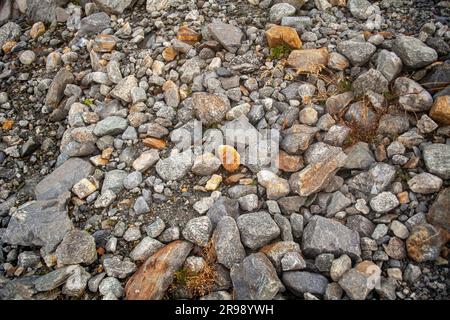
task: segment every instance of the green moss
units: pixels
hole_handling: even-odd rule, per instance
[[[84,104],[88,106],[94,105],[92,104],[94,103],[93,99],[89,98],[85,99],[81,102]]]
[[[188,270],[184,268],[182,268],[174,273],[175,278],[174,281],[175,284],[185,286],[188,280],[189,274]]]
[[[338,82],[338,90],[340,93],[349,92],[347,91],[352,91],[352,82],[346,79]]]
[[[271,54],[269,57],[270,60],[276,59],[280,59],[289,55],[292,50],[288,45],[284,44],[283,45],[279,45],[272,48],[271,49]]]

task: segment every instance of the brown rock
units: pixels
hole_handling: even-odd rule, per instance
[[[406,241],[406,245],[408,256],[417,262],[432,261],[436,260],[439,256],[441,247],[444,241],[442,234],[436,228],[429,224],[423,224],[417,226],[412,229],[409,237]]]
[[[404,244],[402,240],[396,237],[392,237],[387,245],[383,245],[385,251],[388,255],[390,257],[394,259],[400,260],[406,258],[406,253]]]
[[[319,191],[326,186],[337,170],[343,166],[347,157],[344,152],[340,151],[336,154],[329,154],[324,156],[322,160],[315,163],[310,164],[301,171],[291,175],[289,182],[292,190],[302,196],[308,196]]]
[[[174,273],[180,269],[192,249],[193,245],[189,242],[181,240],[177,240],[166,245],[149,258],[128,281],[125,288],[125,298],[128,300],[158,300],[162,299],[167,289],[173,281]]]
[[[228,177],[224,180],[224,184],[226,185],[230,185],[238,183],[241,179],[245,178],[245,174],[239,173],[238,174],[234,174]]]
[[[278,168],[283,171],[286,172],[296,172],[300,170],[300,169],[304,167],[303,159],[301,156],[291,155],[281,150],[280,150],[279,154],[278,163]]]
[[[115,36],[106,34],[98,34],[94,40],[93,49],[96,52],[111,52],[114,48],[117,42],[117,38]]]
[[[213,94],[205,93],[203,92],[193,93],[192,100],[194,111],[198,119],[201,120],[204,125],[208,126],[213,124],[220,123],[225,117],[226,113],[230,107],[229,102],[220,96]]]
[[[46,105],[50,107],[51,109],[55,109],[58,105],[61,100],[64,96],[64,92],[66,85],[74,82],[74,77],[72,73],[66,69],[62,68],[58,72],[53,79],[47,92],[46,100],[45,101]]]
[[[3,52],[6,53],[10,53],[12,49],[17,43],[18,42],[11,40],[7,40],[9,41],[6,41],[2,47]]]
[[[275,47],[279,45],[286,45],[292,48],[297,49],[301,49],[302,43],[298,35],[297,31],[293,28],[285,26],[275,26],[266,31],[266,36],[269,47],[271,48]]]
[[[193,44],[200,41],[201,39],[201,35],[196,32],[188,27],[186,26],[181,26],[178,31],[177,34],[177,39],[184,42],[191,44]]]
[[[236,149],[230,146],[226,145],[222,145],[217,148],[218,157],[221,161],[223,166],[228,172],[232,172],[236,171],[239,167],[240,163],[240,156]]]
[[[175,59],[177,55],[177,51],[172,47],[168,47],[163,50],[162,55],[165,61],[169,62],[174,60]]]
[[[35,39],[44,34],[46,30],[44,25],[43,22],[35,22],[30,30],[30,37],[33,39]]]
[[[329,3],[332,5],[336,6],[340,6],[345,7],[347,4],[347,0],[329,0]]]
[[[148,147],[158,149],[162,149],[166,148],[167,144],[164,140],[155,138],[148,137],[150,138],[146,138],[143,140],[143,144]]]
[[[287,61],[288,65],[294,68],[299,72],[313,73],[317,73],[321,71],[328,63],[329,54],[327,48],[322,48],[316,49],[295,50],[291,52]]]
[[[450,95],[445,95],[447,96],[440,96],[436,98],[432,107],[430,111],[429,116],[438,122],[443,124],[450,125]]]

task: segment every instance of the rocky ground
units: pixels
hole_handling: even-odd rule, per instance
[[[0,299],[357,299],[449,299],[450,179],[450,2],[434,0],[208,0],[131,0],[55,1],[5,0],[0,4]],[[267,151],[269,142],[279,146],[279,152],[249,160],[256,150]],[[268,128],[279,135],[279,139],[264,137]],[[252,135],[259,138],[255,143],[244,138]],[[276,167],[270,164],[276,154]]]

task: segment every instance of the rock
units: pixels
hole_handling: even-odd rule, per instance
[[[291,271],[300,270],[306,268],[306,263],[303,258],[299,252],[286,252],[281,259],[281,268],[283,272],[287,271]]]
[[[424,223],[426,224],[417,225],[411,230],[410,235],[406,241],[406,249],[409,257],[417,262],[434,261],[439,257],[442,244],[444,242],[438,230],[434,226]]]
[[[308,125],[315,125],[318,119],[318,114],[316,110],[314,108],[310,107],[304,107],[299,113],[299,119],[301,123]]]
[[[303,233],[302,249],[305,254],[314,257],[321,253],[332,253],[337,255],[348,254],[353,260],[359,257],[361,253],[360,246],[360,239],[358,233],[350,229],[336,221],[318,216],[314,216],[307,225]]]
[[[408,283],[413,284],[421,277],[422,273],[420,267],[417,266],[410,263],[409,263],[405,270],[403,274],[403,277]]]
[[[127,175],[127,172],[121,170],[115,169],[117,170],[112,170],[107,172],[105,175],[101,192],[103,195],[107,190],[111,190],[115,193],[119,193],[123,188],[123,181]]]
[[[163,179],[167,181],[173,181],[178,180],[184,177],[188,173],[192,166],[193,154],[191,150],[186,150],[186,151],[173,155],[169,156],[168,158],[159,160],[156,165],[156,170],[159,176]]]
[[[417,127],[419,130],[419,132],[425,134],[430,133],[437,129],[440,126],[424,113],[417,123]]]
[[[394,220],[391,224],[390,228],[396,237],[400,238],[401,239],[405,239],[409,236],[409,232],[407,227],[403,224],[400,222],[396,220]]]
[[[73,186],[72,190],[76,195],[78,198],[83,199],[87,197],[98,189],[99,185],[98,181],[96,179],[92,177],[88,177],[81,180]]]
[[[327,99],[325,104],[326,106],[326,112],[332,115],[338,114],[344,110],[354,98],[354,95],[352,91],[348,91],[343,93],[335,95],[332,96]]]
[[[193,94],[192,98],[193,108],[197,118],[201,121],[203,125],[209,126],[213,124],[220,123],[224,119],[226,114],[230,107],[229,102],[226,98],[213,94],[199,92]]]
[[[279,177],[272,172],[268,170],[260,170],[257,175],[258,183],[267,189],[266,190],[267,198],[271,200],[275,200],[285,196],[289,194],[290,190],[288,181]]]
[[[159,154],[157,149],[151,149],[151,150],[143,152],[138,158],[134,160],[132,165],[135,170],[142,172],[144,172],[151,167],[160,160]]]
[[[406,258],[406,253],[405,246],[404,242],[400,239],[396,237],[391,237],[388,243],[383,245],[384,250],[388,256],[392,258],[392,259],[401,260]]]
[[[377,70],[383,74],[383,75],[389,82],[395,79],[400,73],[403,65],[401,59],[393,52],[383,49],[378,53],[377,62]]]
[[[344,168],[349,169],[360,169],[367,170],[375,161],[373,154],[367,143],[359,142],[354,145],[344,150],[347,155],[347,158],[345,163]]]
[[[138,270],[128,281],[125,288],[125,298],[128,300],[158,300],[162,299],[167,289],[173,281],[174,273],[180,269],[192,249],[193,245],[186,241],[178,240],[168,244],[150,257],[145,262]]]
[[[118,83],[110,93],[113,98],[119,99],[127,103],[131,103],[132,102],[131,91],[133,88],[138,87],[138,83],[136,77],[133,75],[131,75],[124,78],[118,82]]]
[[[136,265],[132,262],[128,260],[122,260],[116,256],[109,257],[109,256],[104,258],[103,263],[104,268],[108,276],[123,279],[131,274],[136,271]]]
[[[240,212],[239,211],[239,205],[237,201],[232,199],[222,196],[214,203],[212,207],[208,210],[207,215],[210,219],[212,223],[213,227],[215,227],[221,219],[225,216],[229,216],[235,219],[239,216]]]
[[[270,12],[270,21],[273,23],[280,23],[283,17],[287,17],[292,16],[296,13],[296,8],[288,3],[276,3],[271,7]]]
[[[75,273],[79,266],[73,265],[61,268],[57,269],[37,278],[34,282],[35,289],[39,292],[46,292],[57,288],[66,282],[66,281],[71,275]]]
[[[142,181],[142,176],[141,172],[138,171],[134,171],[127,175],[123,181],[123,184],[124,186],[127,190],[131,190],[139,186]]]
[[[212,237],[217,258],[217,262],[221,263],[223,265],[230,270],[235,264],[242,262],[246,255],[245,250],[241,242],[239,231],[235,221],[232,217],[228,216],[224,216],[218,223],[216,228]]]
[[[346,226],[351,229],[358,232],[360,235],[360,237],[370,237],[370,236],[373,232],[375,228],[375,226],[370,220],[365,217],[361,215],[355,214],[357,215],[352,215],[348,217],[346,222]],[[370,211],[369,208],[365,208],[366,212]]]
[[[385,93],[388,89],[388,80],[384,77],[382,73],[377,70],[373,69],[369,69],[368,71],[362,74],[354,81],[352,86],[354,92],[357,97],[363,96],[369,90],[380,94]]]
[[[193,173],[198,175],[209,176],[218,170],[221,164],[221,161],[211,153],[207,152],[200,155],[195,158],[194,161],[192,168]]]
[[[298,71],[296,72],[316,73],[318,72],[328,64],[328,59],[329,55],[326,47],[318,49],[313,49],[293,50],[290,54],[288,58],[287,63],[290,67],[294,68]]]
[[[160,249],[164,247],[164,244],[150,237],[144,237],[133,249],[130,253],[130,258],[134,260],[135,261],[143,261],[147,259],[154,254]]]
[[[374,12],[375,14],[375,9],[374,7],[369,1],[365,0],[348,0],[347,5],[347,6],[349,10],[353,16],[359,19],[364,20],[368,19]]]
[[[123,289],[121,284],[119,280],[113,277],[106,277],[100,282],[98,290],[100,294],[104,296],[111,295],[116,298],[118,298],[122,297],[123,293]]]
[[[96,249],[95,240],[90,234],[85,231],[79,230],[73,230],[68,233],[60,244],[55,251],[58,265],[65,265],[80,264],[89,265],[93,263],[97,258],[97,254]]]
[[[277,272],[281,272],[281,260],[286,253],[291,252],[295,252],[300,253],[300,246],[296,242],[290,241],[280,241],[275,243],[264,246],[259,251],[263,253],[267,256],[274,266],[276,268]]]
[[[97,123],[95,127],[93,132],[96,136],[101,137],[105,135],[113,135],[111,136],[117,135],[124,132],[128,126],[127,121],[126,119],[116,116],[110,116],[106,118]]]
[[[280,229],[267,212],[263,211],[258,212],[245,214],[240,215],[237,219],[237,225],[240,232],[242,243],[247,247],[253,250],[255,250],[267,244],[271,241],[276,238],[280,235]]]
[[[86,271],[80,266],[76,266],[74,272],[69,277],[64,285],[62,289],[62,293],[67,296],[72,297],[81,297],[85,291],[88,281],[91,277],[90,273]]]
[[[429,114],[432,119],[436,120],[436,121],[445,125],[450,125],[450,95],[443,95],[445,96],[440,96],[436,98],[432,107]]]
[[[361,66],[367,63],[375,52],[377,48],[372,44],[368,42],[357,40],[349,39],[351,40],[342,41],[337,44],[337,48],[338,52],[344,55],[350,61],[352,65],[357,66]]]
[[[423,42],[416,38],[409,36],[399,35],[394,41],[392,49],[402,60],[407,67],[415,69],[423,67],[428,65],[432,63],[437,60],[438,56],[437,52],[433,49],[424,44]]]
[[[369,194],[377,194],[381,192],[387,188],[391,184],[395,177],[396,171],[394,167],[390,165],[383,163],[376,163],[369,171],[363,172],[359,174],[348,180],[348,185],[352,188],[356,189]]]
[[[328,284],[328,280],[323,276],[319,274],[303,271],[291,271],[287,272],[284,272],[282,276],[282,282],[294,295],[302,297],[304,293],[308,293],[315,294],[324,295]]]
[[[444,229],[448,232],[450,232],[450,188],[446,188],[438,194],[438,196],[429,209],[427,216],[428,222],[436,226],[440,227]]]
[[[313,139],[315,134],[319,131],[317,128],[304,125],[294,124],[292,127],[285,131],[285,136],[281,143],[281,147],[288,152],[292,154],[298,154],[306,150],[309,146]]]
[[[103,34],[98,34],[94,40],[93,49],[96,52],[102,52],[100,53],[107,52],[111,52],[114,48],[117,42],[117,38],[115,36],[111,35]]]
[[[362,272],[361,272],[354,268],[345,273],[339,281],[339,285],[343,288],[346,294],[353,300],[364,300],[373,288],[368,285],[368,276]]]
[[[303,160],[301,156],[291,155],[281,150],[279,152],[278,164],[278,168],[283,171],[286,172],[294,172],[298,171],[304,167]]]
[[[12,215],[2,241],[13,245],[32,246],[42,247],[42,251],[48,253],[55,249],[64,237],[73,227],[72,223],[69,217],[66,204],[69,194],[67,193],[58,198],[50,200],[31,201],[24,204],[17,209]]]
[[[187,26],[183,25],[178,29],[177,36],[177,40],[187,43],[191,44],[195,44],[195,43],[200,41],[202,37],[201,36],[201,35],[193,30]]]
[[[133,0],[94,0],[93,2],[95,3],[97,7],[103,11],[104,11],[109,14],[122,14],[126,8],[128,8],[133,2]]]
[[[207,245],[209,241],[212,230],[212,225],[210,220],[208,216],[203,216],[201,217],[194,218],[188,221],[185,227],[182,232],[183,237],[187,240],[199,246],[203,247]]]
[[[138,197],[134,203],[133,208],[136,214],[140,215],[143,214],[150,212],[150,208],[145,198],[141,196],[139,197]]]
[[[408,185],[413,192],[417,193],[426,194],[438,192],[442,185],[443,181],[438,177],[425,172],[420,174],[416,175],[407,182]]]
[[[327,217],[331,217],[334,216],[337,212],[341,211],[347,207],[352,204],[352,201],[339,191],[335,191],[337,192],[334,192],[331,198],[330,202],[327,207]]]
[[[308,166],[299,172],[292,174],[289,180],[289,183],[292,190],[302,196],[308,196],[319,191],[324,188],[336,171],[344,165],[346,158],[345,153],[339,148],[335,154],[327,153],[317,162],[308,164]]]
[[[301,49],[302,43],[298,35],[297,31],[293,28],[285,26],[273,26],[265,33],[268,44],[270,48],[273,48],[281,45],[285,45],[290,47],[294,49]]]
[[[65,192],[71,190],[76,183],[92,174],[94,167],[88,162],[79,158],[70,158],[39,182],[36,186],[34,190],[37,200],[47,200],[59,197]]]
[[[104,30],[110,27],[111,23],[111,19],[110,19],[109,15],[104,12],[97,12],[99,13],[94,13],[83,18],[80,22],[80,28],[77,34],[79,36],[88,35],[92,36],[98,34]]]
[[[36,57],[35,53],[31,50],[24,50],[19,56],[19,60],[22,64],[26,65],[30,65],[31,64],[35,61]]]
[[[400,77],[395,80],[394,85],[394,93],[399,96],[399,103],[401,107],[408,111],[415,112],[421,112],[428,111],[431,107],[433,103],[433,99],[429,92],[424,89],[424,88],[414,81],[408,78],[404,77]]]
[[[164,83],[163,88],[165,101],[168,106],[170,107],[177,108],[180,102],[179,88],[173,81],[169,80]]]
[[[216,150],[218,156],[222,164],[226,171],[230,172],[234,172],[235,171],[239,168],[240,162],[240,155],[236,150],[236,149],[228,145],[220,145]]]
[[[161,11],[165,10],[169,8],[172,2],[172,0],[147,0],[146,5],[146,10],[148,13],[152,13],[154,11]]]
[[[45,104],[52,109],[56,109],[58,106],[64,95],[64,91],[67,84],[70,84],[74,82],[74,77],[71,72],[67,71],[66,69],[62,68],[58,72],[53,79],[47,92],[47,95],[45,100]]]
[[[19,38],[19,37],[22,33],[21,27],[17,24],[11,21],[12,22],[7,22],[7,23],[0,27],[0,47],[3,47],[7,41]]]
[[[284,288],[277,276],[275,269],[266,256],[262,253],[255,253],[248,256],[239,264],[232,267],[230,273],[231,278],[235,294],[235,299],[242,300],[272,300],[278,292]]]
[[[375,211],[379,213],[386,213],[394,209],[400,204],[396,196],[390,192],[381,192],[371,199],[370,204],[371,208]]]
[[[217,41],[227,50],[232,53],[234,53],[240,48],[244,35],[240,28],[230,24],[226,24],[220,21],[216,21],[207,25],[207,27],[213,38]]]
[[[429,172],[438,176],[443,179],[450,179],[450,145],[446,144],[433,143],[428,145],[424,147],[423,152],[423,158],[426,166]]]
[[[330,276],[333,281],[339,281],[343,274],[344,274],[349,270],[350,270],[352,266],[352,262],[349,256],[345,254],[341,256],[337,259],[333,260],[330,270]]]

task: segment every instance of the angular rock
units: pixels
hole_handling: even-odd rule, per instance
[[[371,199],[370,204],[371,208],[375,211],[379,213],[386,213],[392,210],[398,206],[400,204],[396,196],[390,192],[381,192]]]
[[[363,172],[359,174],[348,180],[348,185],[352,188],[359,190],[363,192],[373,194],[377,194],[381,192],[387,188],[391,184],[395,177],[396,171],[394,167],[390,165],[383,163],[376,163],[369,171]]]
[[[408,256],[412,259],[417,262],[434,261],[439,257],[441,248],[444,242],[442,237],[438,230],[434,226],[425,223],[415,227],[411,230],[410,235],[406,241],[406,248]]]
[[[304,293],[308,293],[315,294],[324,295],[328,284],[328,280],[323,276],[319,274],[303,271],[291,271],[287,272],[283,272],[282,281],[289,290],[296,295],[302,297]]]
[[[433,143],[426,146],[423,150],[423,156],[425,164],[429,172],[438,176],[443,179],[450,179],[450,145],[446,144]]]
[[[408,185],[413,192],[417,193],[426,194],[433,193],[437,192],[441,188],[443,181],[438,177],[425,172],[420,174],[416,175],[407,182]]]
[[[210,220],[208,216],[203,216],[201,217],[194,218],[188,221],[185,227],[182,232],[183,237],[187,240],[199,246],[203,247],[207,245],[209,241],[212,230],[212,225]]]
[[[258,212],[245,214],[240,215],[237,219],[237,225],[240,232],[242,243],[247,247],[253,250],[255,250],[267,244],[271,241],[276,238],[280,235],[280,230],[278,226],[267,212],[263,211]]]
[[[239,231],[236,222],[232,217],[228,216],[224,216],[218,223],[212,238],[213,240],[215,251],[217,257],[217,261],[226,267],[226,268],[231,269],[234,265],[242,262],[246,255],[244,247],[241,242]]]
[[[209,126],[213,124],[220,123],[224,119],[226,114],[230,107],[228,100],[223,97],[218,95],[200,92],[201,93],[194,93],[192,97],[193,108],[195,113],[197,117],[204,125]]]
[[[314,73],[318,72],[328,64],[328,59],[329,55],[326,47],[318,49],[313,49],[295,50],[291,52],[288,58],[287,63],[290,67],[295,68],[298,72],[309,73]]]
[[[234,53],[240,48],[244,35],[240,28],[230,24],[226,24],[220,21],[216,21],[207,25],[207,27],[213,38],[217,41],[227,50],[232,53]]]
[[[64,91],[67,84],[70,84],[74,82],[74,77],[71,72],[62,67],[55,76],[47,92],[47,95],[45,101],[46,105],[53,109],[57,108],[64,95]]]
[[[436,226],[440,227],[444,229],[448,232],[450,232],[450,188],[446,188],[438,194],[437,198],[431,206],[428,212],[427,217],[428,222]]]
[[[428,65],[432,63],[437,60],[438,56],[437,52],[433,49],[424,44],[423,42],[416,38],[410,36],[398,35],[393,44],[393,51],[401,58],[403,62],[406,66],[414,69],[423,67]]]
[[[282,45],[286,45],[294,49],[301,49],[302,43],[299,37],[297,32],[294,28],[283,26],[275,26],[267,30],[265,34],[269,47],[272,48]]]
[[[352,65],[357,66],[361,66],[368,62],[371,57],[376,51],[376,47],[371,43],[357,40],[349,39],[351,40],[342,41],[338,43],[337,48],[338,52],[342,54],[347,58],[348,58]]]
[[[68,233],[60,244],[55,251],[58,265],[67,265],[80,264],[89,265],[93,263],[97,258],[97,254],[96,250],[95,239],[88,232],[80,230],[73,230]]]
[[[331,219],[324,218],[320,216],[314,216],[307,225],[303,233],[302,249],[305,254],[314,257],[321,253],[331,253],[338,255],[346,254],[356,260],[361,254],[359,234],[336,221]]]
[[[394,92],[399,98],[399,103],[401,107],[408,111],[415,112],[422,112],[427,111],[432,107],[433,101],[431,94],[416,82],[408,78],[404,77],[400,77],[395,80],[394,85]]]
[[[96,0],[92,1],[97,5],[98,8],[105,12],[109,14],[122,14],[126,8],[128,8],[133,2],[133,0]]]
[[[147,259],[154,254],[160,249],[164,247],[164,244],[150,237],[144,237],[133,249],[130,253],[130,258],[134,260],[135,261],[143,261]]]
[[[131,90],[136,87],[138,87],[138,83],[136,78],[133,74],[129,76],[120,80],[113,90],[110,91],[111,96],[117,99],[119,99],[127,103],[131,103],[132,101],[131,94]]]
[[[124,132],[127,128],[128,127],[127,120],[121,117],[117,116],[110,116],[106,118],[97,123],[95,127],[93,132],[96,136],[101,137],[106,135],[110,135],[114,136]]]
[[[443,124],[446,125],[450,125],[450,95],[444,95],[436,98],[432,107],[429,114],[431,118],[432,118],[438,122]]]
[[[178,154],[172,155],[165,159],[162,159],[158,161],[155,168],[159,176],[163,179],[167,181],[173,181],[178,180],[184,177],[188,173],[192,166],[193,158],[193,154],[191,150],[187,150]]]

